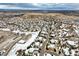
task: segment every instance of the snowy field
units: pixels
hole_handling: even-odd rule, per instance
[[[27,41],[27,42],[23,44],[17,43],[16,43],[8,54],[8,56],[16,56],[16,54],[15,54],[17,50],[22,49],[26,49],[33,41],[34,43],[34,41],[38,35],[39,32],[30,32],[28,33],[29,32],[26,33],[27,35],[31,33],[32,35],[32,37],[28,40]],[[25,41],[21,40],[19,41],[23,43]]]
[[[24,33],[25,35],[32,34],[32,37],[30,39],[25,42],[25,40],[21,40],[18,42],[12,47],[12,49],[9,51],[8,56],[16,56],[16,54],[15,54],[17,50],[19,50],[19,49],[26,49],[30,44],[35,41],[36,37],[38,36],[39,33],[39,31],[38,32],[22,32],[20,30],[17,30],[15,31],[16,30],[12,31],[13,33],[19,33],[19,34],[23,34]],[[10,31],[10,29],[7,29],[7,28],[0,28],[0,30],[3,30],[3,31]],[[24,42],[25,42],[25,43]]]

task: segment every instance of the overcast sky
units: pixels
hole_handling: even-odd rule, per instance
[[[0,3],[0,9],[16,9],[29,10],[79,10],[79,4],[77,3]]]

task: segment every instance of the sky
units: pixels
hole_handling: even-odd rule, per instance
[[[19,10],[17,9],[22,10],[79,10],[79,4],[77,3],[0,3],[0,9],[6,9],[4,10],[9,9],[13,9],[14,10],[16,9]]]

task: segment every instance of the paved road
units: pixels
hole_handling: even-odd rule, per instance
[[[43,42],[40,53],[40,56],[43,56],[45,52],[47,43],[48,43],[50,35],[49,37],[49,35],[51,31],[48,30],[48,33],[47,38],[45,42]]]
[[[8,44],[4,46],[3,49],[3,50],[7,51],[1,55],[4,56],[6,56],[10,50],[18,41],[22,39],[22,36],[18,36],[20,37],[15,38],[15,40],[12,40],[7,43]]]
[[[1,44],[0,45],[0,51],[12,42],[15,37],[16,39],[16,36],[8,39],[6,39],[6,41]]]
[[[45,42],[43,42],[40,53],[40,56],[43,56],[45,52],[47,43],[49,40],[48,38]]]

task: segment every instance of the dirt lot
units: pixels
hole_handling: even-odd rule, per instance
[[[11,38],[16,36],[14,33],[6,31],[0,31],[0,45],[1,47],[1,43],[5,42],[6,41]]]

